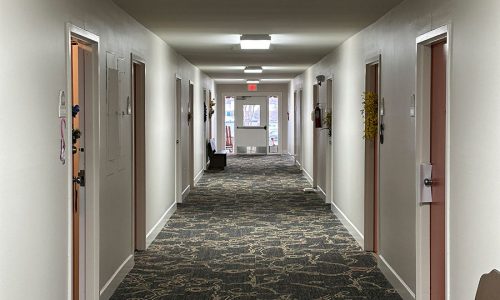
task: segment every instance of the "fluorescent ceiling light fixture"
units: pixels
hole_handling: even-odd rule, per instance
[[[264,72],[263,71],[262,67],[250,66],[245,68],[244,73],[252,73],[256,74]]]
[[[270,81],[268,82],[275,81],[290,81],[294,79],[290,78],[272,78],[270,79],[262,79],[262,81]]]
[[[260,83],[260,80],[247,80],[247,84],[256,84]]]
[[[240,40],[241,49],[246,50],[263,50],[270,49],[271,41],[271,36],[267,34],[244,34],[246,35],[241,35]]]
[[[229,82],[232,81],[230,82],[235,81],[245,81],[245,79],[227,78],[215,78],[212,80],[219,81],[227,81]]]

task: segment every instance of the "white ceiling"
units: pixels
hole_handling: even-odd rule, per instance
[[[320,59],[349,37],[375,21],[403,0],[253,0],[249,1],[231,0],[112,0],[143,24],[158,35],[177,51],[202,70],[215,79],[263,78],[283,80],[294,78]],[[272,50],[261,50],[245,51],[239,49],[239,34],[272,34]],[[263,66],[264,74],[243,74],[243,66]]]

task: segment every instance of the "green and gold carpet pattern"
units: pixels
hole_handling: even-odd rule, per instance
[[[379,270],[374,256],[363,251],[326,204],[315,194],[304,194],[303,189],[309,186],[290,156],[248,157],[229,157],[227,170],[207,172],[190,194],[185,204],[179,204],[176,212],[147,251],[137,253],[134,267],[113,295],[113,299],[401,299]]]

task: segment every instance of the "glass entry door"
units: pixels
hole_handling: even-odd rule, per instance
[[[236,137],[236,154],[267,154],[268,124],[268,97],[238,97],[235,102],[235,109]]]

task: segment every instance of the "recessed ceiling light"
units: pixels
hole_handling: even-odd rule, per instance
[[[260,82],[260,80],[247,80],[247,84],[259,84]]]
[[[244,73],[252,73],[256,74],[258,73],[262,73],[263,71],[262,67],[261,67],[250,66],[245,68]]]
[[[271,41],[271,36],[267,34],[243,34],[245,35],[241,35],[240,40],[241,49],[246,50],[254,49],[259,50],[263,50],[270,49]]]

